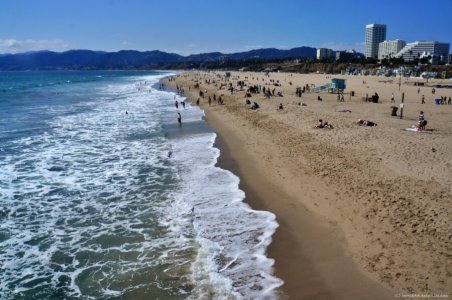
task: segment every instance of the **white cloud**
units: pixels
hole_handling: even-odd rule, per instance
[[[242,47],[244,48],[242,49],[248,50],[246,51],[250,50],[253,50],[258,49],[265,48],[265,46],[259,45],[246,45]]]
[[[132,43],[130,42],[125,40],[120,43],[123,45],[129,45]]]
[[[47,50],[53,50],[55,51],[68,49],[69,45],[66,41],[60,39],[44,40],[46,39],[41,40],[27,39],[28,40],[6,39],[0,39],[0,53],[14,53],[30,51]]]

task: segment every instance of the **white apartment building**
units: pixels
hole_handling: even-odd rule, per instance
[[[365,42],[365,53],[364,53],[366,58],[373,57],[371,58],[376,58],[378,57],[378,53],[379,43],[380,43],[386,40],[386,25],[384,24],[368,24],[370,25],[366,25]]]
[[[317,59],[323,59],[335,57],[335,51],[331,49],[325,48],[317,48]]]
[[[416,42],[408,44],[397,53],[396,57],[402,57],[406,61],[411,61],[417,58],[427,57],[430,56],[435,59],[432,61],[442,61],[447,62],[448,57],[449,53],[450,43],[443,43],[436,41],[418,41]]]
[[[406,42],[404,40],[396,39],[397,40],[392,40],[386,41],[379,43],[378,54],[378,59],[380,60],[386,58],[391,58],[396,57],[397,53],[399,53],[402,49],[402,48],[406,46]]]

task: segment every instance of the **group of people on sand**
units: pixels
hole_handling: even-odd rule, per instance
[[[315,127],[312,128],[321,128],[332,129],[334,128],[332,124],[328,123],[326,120],[324,123],[322,119],[319,119],[317,124],[313,126]]]
[[[296,88],[296,96],[298,97],[302,97],[302,94],[305,93],[306,89],[306,88],[304,85],[303,88],[299,87]]]
[[[246,91],[246,103],[249,109],[254,110],[260,109],[258,104],[247,99],[254,93],[259,93],[262,91],[267,98],[274,96],[282,96],[282,94],[277,93],[274,88],[271,88],[259,85],[250,85]],[[208,96],[208,102],[210,106],[212,101],[213,100],[219,104],[223,104],[222,96],[218,97],[214,94],[212,99],[210,95],[207,94],[207,90],[199,89],[199,97],[195,104],[199,105],[200,99]],[[411,126],[419,131],[426,130],[427,120],[425,120],[424,112],[420,111],[418,120],[418,124]],[[319,118],[317,125],[316,123],[312,128],[321,129],[332,129],[334,128],[332,124]],[[373,121],[362,119],[360,119],[355,123],[360,126],[375,127],[379,124]],[[378,102],[380,96],[375,92],[370,98],[367,93],[363,99],[367,102]],[[307,87],[296,87],[296,96],[301,97],[303,93],[307,91]],[[451,98],[441,97],[441,104],[452,104]],[[243,87],[246,86],[245,81],[238,81],[237,84],[240,90],[244,90]],[[178,112],[177,120],[180,125],[182,124],[182,118],[180,113]],[[344,95],[340,93],[337,95],[340,102],[344,101]],[[178,95],[184,92],[181,86],[177,86]],[[283,110],[285,106],[281,103],[277,106],[277,110]],[[395,102],[395,97],[393,92],[391,95],[391,102]],[[351,110],[347,109],[343,109],[339,112],[347,112],[351,113]],[[177,110],[178,108],[178,102],[175,98],[175,104]],[[181,104],[185,107],[185,102],[181,102]],[[425,99],[423,94],[423,103],[425,103]],[[194,88],[200,88],[199,84]],[[229,84],[230,88],[233,84]],[[211,83],[206,80],[206,83]],[[322,100],[321,98],[317,100]]]
[[[367,92],[363,100],[366,102],[378,103],[379,99],[379,96],[377,92],[375,92],[374,95],[372,95],[369,99],[369,96]],[[391,102],[395,102],[392,100],[394,100],[393,96],[392,94],[391,101]]]
[[[266,98],[270,98],[271,96],[275,96],[275,89],[274,87],[271,91],[270,88],[267,88],[267,90],[264,86],[263,88],[263,92]]]
[[[446,104],[451,105],[452,103],[452,99],[449,95],[449,97],[447,100],[447,96],[441,96],[440,100],[440,104],[444,105],[444,104],[448,103]]]
[[[334,128],[332,124],[326,121],[324,123],[322,119],[319,119],[317,124],[312,127],[317,129],[320,128],[332,129]],[[358,125],[363,126],[370,126],[374,127],[377,126],[377,123],[367,120],[359,119],[357,123]]]
[[[421,131],[426,130],[427,120],[425,120],[424,112],[420,111],[418,119],[419,119],[418,124],[412,126],[414,127],[419,131]],[[359,126],[363,126],[376,127],[378,124],[375,122],[367,120],[362,119],[358,119],[357,123]],[[327,122],[322,122],[324,121],[320,118],[317,124],[312,127],[315,128],[326,128],[331,129],[333,128],[332,124],[330,124]]]

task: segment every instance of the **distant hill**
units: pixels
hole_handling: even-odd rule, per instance
[[[109,52],[85,50],[71,50],[64,52],[40,51],[15,54],[0,54],[0,71],[17,70],[60,70],[69,69],[73,70],[106,69],[145,69],[178,66],[184,63],[196,62],[198,63],[218,61],[219,60],[239,60],[258,59],[262,60],[296,58],[314,58],[316,54],[316,49],[309,47],[299,47],[288,50],[283,50],[272,48],[254,50],[229,54],[225,54],[218,52],[206,53],[183,56],[177,54],[164,52],[156,50],[143,52],[132,50],[123,50],[116,52]]]
[[[276,59],[295,58],[299,58],[303,57],[312,58],[316,57],[316,48],[306,47],[300,47],[287,50],[282,50],[274,48],[257,49],[244,52],[235,53],[228,55],[229,58],[235,60],[255,58],[266,59]]]
[[[158,51],[152,51],[144,52],[124,50],[117,52],[108,52],[85,50],[72,50],[60,53],[48,51],[43,51],[0,56],[0,70],[43,70],[66,69],[126,69],[155,63],[156,62],[171,62],[179,60],[181,56]]]

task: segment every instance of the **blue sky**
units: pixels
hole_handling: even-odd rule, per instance
[[[150,50],[160,50],[184,55],[189,54],[216,51],[228,53],[266,47],[291,48],[300,46],[327,47],[337,50],[350,49],[363,50],[365,25],[374,22],[387,24],[387,39],[399,38],[411,42],[417,40],[436,40],[452,43],[452,0],[427,1],[423,0],[368,0],[362,1],[340,0],[286,0],[221,0],[127,0],[0,0],[0,53],[11,53],[45,49],[57,51],[72,49],[84,49],[114,51],[123,49]]]

